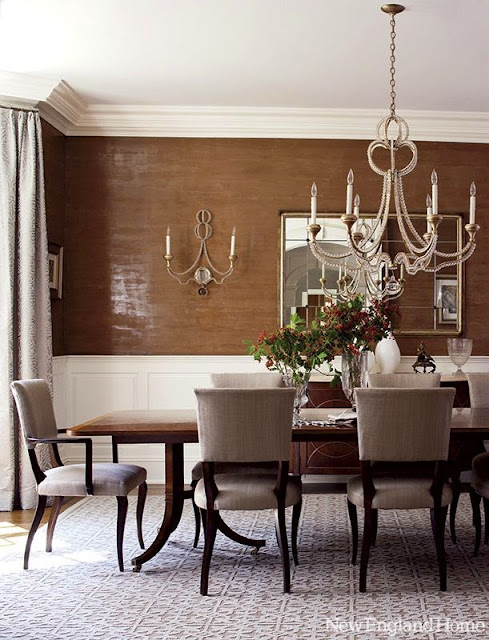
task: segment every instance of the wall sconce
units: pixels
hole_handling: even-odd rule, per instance
[[[196,216],[197,224],[194,230],[195,234],[200,241],[200,248],[196,258],[192,265],[186,270],[181,272],[177,272],[171,269],[171,262],[173,258],[171,251],[170,227],[167,228],[166,241],[166,251],[164,256],[167,266],[167,270],[169,274],[180,282],[180,284],[185,285],[194,280],[199,287],[198,294],[204,296],[208,294],[208,286],[212,281],[219,285],[233,272],[235,262],[237,258],[235,254],[235,246],[236,230],[234,227],[232,232],[229,258],[230,265],[227,271],[220,271],[213,264],[209,256],[207,246],[207,242],[213,234],[211,223],[212,215],[209,211],[204,209],[197,212]],[[205,258],[207,265],[200,263],[203,257]],[[216,278],[215,274],[222,277]]]

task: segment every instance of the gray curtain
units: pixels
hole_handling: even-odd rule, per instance
[[[44,190],[43,159],[40,116],[34,111],[0,108],[0,371],[0,511],[11,510],[15,507],[32,508],[36,503],[36,486],[13,406],[10,383],[13,379],[46,378],[51,385],[52,369],[51,316],[48,273],[48,255]]]

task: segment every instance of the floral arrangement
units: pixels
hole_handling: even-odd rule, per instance
[[[364,298],[361,294],[350,300],[323,307],[318,319],[319,328],[325,335],[329,341],[335,344],[338,353],[349,352],[357,356],[362,350],[369,350],[371,345],[378,342],[390,334],[395,317],[400,315],[398,306],[390,301],[373,300],[369,307],[364,307]]]
[[[302,384],[308,381],[312,370],[317,370],[325,361],[329,366],[329,371],[332,371],[331,363],[335,355],[347,353],[354,355],[369,349],[371,345],[388,336],[391,330],[394,318],[399,315],[398,306],[389,301],[374,300],[369,307],[364,308],[364,297],[359,295],[351,300],[323,307],[316,319],[308,326],[297,314],[293,315],[289,324],[272,332],[262,332],[255,343],[249,340],[243,341],[247,346],[247,353],[259,361],[265,358],[267,369],[281,372],[286,380],[291,378],[294,384]],[[332,384],[338,384],[340,372],[336,371]]]
[[[334,345],[330,343],[327,336],[320,327],[318,321],[313,321],[310,326],[306,325],[305,321],[294,313],[289,324],[272,332],[262,332],[257,339],[256,344],[249,340],[244,340],[248,355],[253,355],[254,359],[260,361],[265,358],[266,367],[270,370],[279,371],[286,379],[291,378],[294,384],[302,384],[308,381],[312,370],[317,369],[325,362],[331,362],[334,357]]]

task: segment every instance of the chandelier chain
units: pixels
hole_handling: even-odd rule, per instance
[[[391,89],[390,94],[391,99],[390,112],[392,117],[396,116],[395,115],[396,104],[395,101],[396,97],[395,86],[395,48],[396,50],[395,39],[396,35],[395,30],[395,15],[391,13],[390,27],[391,25],[390,40],[390,49],[391,53],[390,58],[390,85]]]

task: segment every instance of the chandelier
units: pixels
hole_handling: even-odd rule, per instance
[[[383,179],[382,196],[377,216],[361,219],[359,210],[360,200],[358,195],[353,198],[354,175],[350,168],[347,178],[346,211],[340,218],[347,228],[347,246],[342,253],[329,253],[316,239],[322,227],[316,222],[317,206],[317,190],[315,182],[311,190],[311,218],[308,227],[310,250],[321,264],[339,269],[336,293],[326,290],[324,275],[320,280],[323,292],[327,298],[349,300],[363,290],[368,299],[398,298],[404,290],[405,274],[414,275],[420,271],[435,272],[441,269],[461,264],[471,256],[476,246],[475,236],[480,227],[475,222],[476,187],[473,182],[470,187],[469,223],[464,226],[469,238],[466,243],[459,251],[448,253],[437,250],[438,228],[443,219],[438,210],[438,179],[435,169],[431,175],[431,194],[426,197],[426,231],[423,235],[416,229],[405,202],[402,178],[412,172],[417,162],[417,147],[409,139],[409,128],[405,120],[396,114],[395,69],[395,15],[405,10],[401,4],[384,4],[380,9],[390,15],[390,114],[381,120],[377,127],[375,140],[370,143],[367,152],[369,167]],[[385,235],[392,200],[394,204],[395,216],[404,248],[392,257],[385,249]],[[387,150],[390,155],[390,167],[384,170],[374,162],[373,155],[377,149]],[[402,168],[396,168],[396,152],[405,147],[413,154],[411,160]]]

